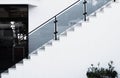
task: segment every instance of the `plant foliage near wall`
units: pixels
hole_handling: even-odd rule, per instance
[[[86,74],[88,78],[117,78],[118,73],[117,72],[114,68],[115,68],[113,65],[113,61],[110,61],[108,64],[108,68],[106,68],[100,67],[100,63],[99,62],[97,67],[93,67],[95,66],[92,64],[91,65],[88,69],[87,73]]]

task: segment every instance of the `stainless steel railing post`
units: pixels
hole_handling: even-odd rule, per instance
[[[84,21],[88,20],[86,19],[87,15],[87,1],[85,0],[83,2],[83,13]]]
[[[54,39],[57,40],[58,40],[57,35],[58,32],[57,27],[57,22],[58,22],[56,17],[55,15],[54,26]]]

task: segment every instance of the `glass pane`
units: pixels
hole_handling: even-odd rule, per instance
[[[103,6],[104,5],[108,3],[108,2],[112,0],[87,0],[87,11],[88,15],[92,13]]]
[[[57,22],[58,28],[58,34],[62,33],[63,32],[67,29],[75,24],[83,18],[83,6],[82,8],[83,5],[81,0],[79,3],[78,3],[74,6],[65,12],[61,15],[57,17],[58,23]]]
[[[80,1],[80,2],[74,5],[74,6],[67,10],[65,12],[58,16],[57,17],[58,23],[57,21],[58,31],[58,35],[63,32],[67,29],[69,28],[78,22],[83,19],[83,1]],[[54,38],[54,34],[53,36],[54,30],[54,19],[52,20],[44,26],[42,27],[41,27],[30,35],[29,36],[29,52],[31,52],[42,46],[44,44],[50,40]],[[104,5],[111,0],[87,0],[87,9],[88,15],[95,11]]]
[[[29,36],[29,51],[30,53],[37,49],[50,40],[54,38],[54,34],[53,36],[54,30],[54,19],[52,20],[48,23],[42,27],[41,27],[31,34]]]

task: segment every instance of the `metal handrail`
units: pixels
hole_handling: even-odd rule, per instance
[[[36,30],[40,27],[44,25],[50,21],[52,19],[58,16],[63,13],[70,8],[76,4],[80,1],[82,0],[78,0],[72,4],[57,14],[55,15],[51,18],[46,21],[39,26],[34,29],[27,34],[30,34]]]

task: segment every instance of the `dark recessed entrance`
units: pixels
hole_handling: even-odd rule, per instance
[[[28,5],[0,5],[0,73],[4,72],[6,70],[10,67],[12,66],[23,59],[23,58],[27,58],[28,56],[28,37],[27,32],[28,34]]]

